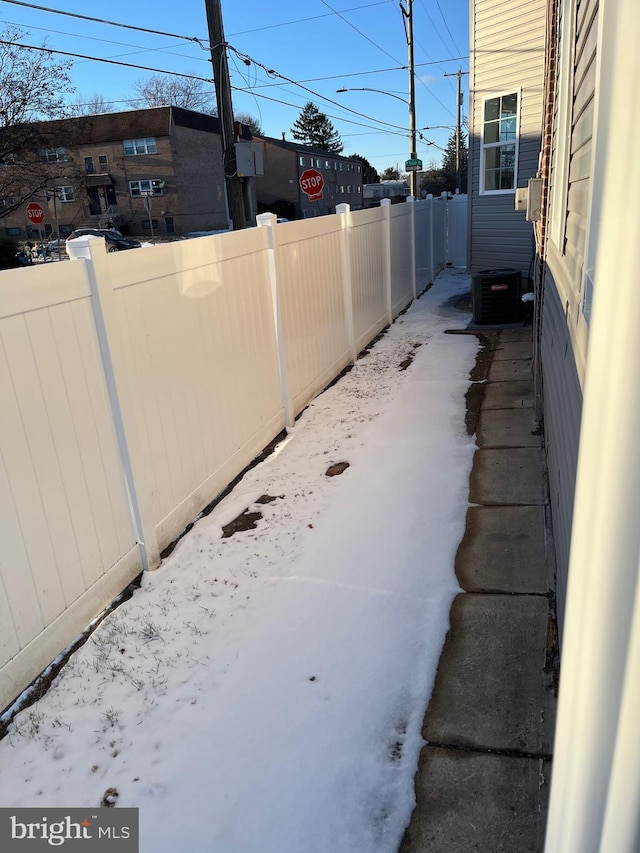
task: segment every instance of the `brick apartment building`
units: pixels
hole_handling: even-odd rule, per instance
[[[301,144],[267,137],[255,137],[254,141],[263,145],[264,176],[256,178],[256,191],[259,211],[271,211],[290,219],[305,218],[334,213],[337,204],[348,203],[356,210],[363,207],[362,165],[360,161]],[[324,178],[323,198],[312,202],[301,189],[299,179],[303,172],[310,168],[316,168]]]
[[[30,200],[39,202],[45,208],[45,220],[41,228],[44,235],[57,234],[62,237],[81,226],[107,227],[112,225],[127,234],[146,235],[173,235],[228,228],[228,216],[224,187],[220,127],[217,117],[171,106],[64,119],[53,123],[59,131],[61,146],[42,150],[39,154],[50,170],[51,180],[46,189],[36,192]],[[0,220],[0,234],[21,238],[39,237],[40,229],[27,221],[26,202],[23,206]],[[239,124],[240,140],[250,142],[252,138],[249,129]],[[253,179],[244,179],[247,191],[253,192]],[[8,201],[0,197],[0,206]]]

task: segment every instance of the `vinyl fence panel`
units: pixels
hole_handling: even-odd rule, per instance
[[[122,351],[121,373],[125,373],[129,397],[134,404],[128,407],[129,427],[135,431],[152,502],[152,512],[159,548],[165,547],[278,433],[284,425],[270,287],[266,259],[266,240],[261,228],[155,247],[155,251],[96,258],[98,274],[110,275],[119,327],[113,341]]]
[[[2,557],[0,561],[0,638],[2,642],[0,707],[50,662],[52,646],[60,651],[142,570],[136,541],[95,330],[89,284],[83,265],[57,264],[3,274],[0,321],[0,509],[2,521]]]
[[[310,220],[277,226],[275,230],[277,279],[290,393],[295,415],[350,362],[350,350],[343,291],[341,255],[342,225],[340,216],[326,216]]]

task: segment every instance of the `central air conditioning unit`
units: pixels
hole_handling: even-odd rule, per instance
[[[513,269],[493,269],[473,273],[471,277],[471,299],[474,323],[484,325],[499,325],[516,323],[521,320],[522,310],[521,298],[522,294],[521,271]]]

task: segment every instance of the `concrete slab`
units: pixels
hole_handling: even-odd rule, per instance
[[[512,340],[514,341],[505,340],[503,331],[501,334],[500,341],[495,349],[494,356],[494,360],[505,360],[524,359],[531,358],[532,354],[532,343],[530,339],[522,340]]]
[[[543,853],[550,771],[549,763],[535,759],[478,754],[425,747],[421,754],[416,784],[417,806],[398,853]]]
[[[545,542],[545,508],[541,506],[525,506],[521,507],[470,507],[467,513],[465,534],[457,552],[455,566],[458,579],[463,589],[470,592],[491,592],[537,594],[546,594],[549,588],[547,573]]]
[[[533,376],[532,371],[532,359],[493,359],[488,375],[489,382],[501,382],[517,380],[532,380]]]
[[[476,429],[478,447],[542,447],[542,435],[533,409],[529,407],[523,407],[519,409],[488,409],[480,412]]]
[[[533,328],[530,324],[519,329],[506,330],[500,331],[500,341],[504,343],[511,342],[518,342],[527,341],[532,342],[533,334]]]
[[[544,671],[547,645],[548,600],[542,596],[463,594],[457,596],[451,608],[451,624],[440,661],[433,693],[423,727],[423,736],[429,744],[498,750],[513,750],[536,754],[551,754],[555,703]]]
[[[517,379],[512,381],[500,382],[488,382],[486,386],[482,409],[510,409],[526,407],[531,408],[534,404],[533,383],[531,379]]]
[[[498,505],[537,505],[544,504],[546,499],[544,465],[544,456],[541,448],[512,448],[504,449],[482,448],[475,452],[470,480],[469,499],[471,504]]]

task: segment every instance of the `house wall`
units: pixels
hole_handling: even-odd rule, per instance
[[[553,116],[545,254],[542,283],[544,294],[540,348],[549,483],[556,555],[559,624],[562,631],[566,596],[575,486],[588,341],[590,300],[589,295],[588,231],[591,203],[594,127],[597,104],[597,66],[598,0],[570,0],[558,4],[559,45],[557,66],[558,82]]]
[[[167,205],[167,210],[175,210],[177,233],[186,233],[190,231],[225,229],[229,227],[224,192],[224,178],[221,141],[217,134],[203,133],[194,129],[173,124],[171,131],[171,145],[175,199],[172,203],[175,207]]]
[[[516,4],[506,4],[500,0],[472,0],[470,9],[471,43],[470,99],[469,208],[470,270],[474,271],[492,268],[508,267],[519,269],[525,277],[531,275],[530,269],[535,250],[531,224],[525,220],[525,214],[514,210],[515,193],[480,195],[481,146],[484,97],[520,91],[519,140],[517,163],[517,187],[526,187],[528,179],[536,174],[541,141],[545,24],[545,0],[522,0]]]

